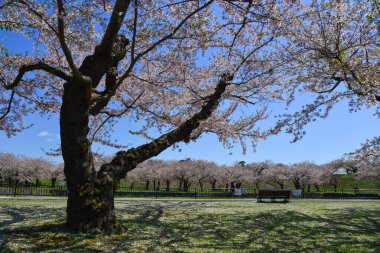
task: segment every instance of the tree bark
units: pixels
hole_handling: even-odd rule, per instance
[[[300,179],[293,179],[293,183],[295,187],[295,189],[301,189],[302,188],[300,183],[299,180]]]
[[[93,164],[92,155],[90,147],[90,143],[87,137],[89,130],[89,116],[88,112],[89,106],[89,99],[86,90],[92,88],[74,80],[64,84],[64,92],[60,115],[60,128],[62,155],[65,163],[64,171],[67,181],[68,194],[67,211],[67,228],[75,230],[84,229],[89,230],[93,214],[93,209],[92,200],[94,192],[94,186],[96,173]]]
[[[203,192],[203,183],[200,179],[199,182],[198,180],[201,192]]]
[[[170,183],[172,182],[168,180],[164,182],[166,182],[166,191],[170,191]]]
[[[90,142],[88,138],[89,128],[89,114],[91,110],[91,96],[92,90],[98,83],[85,83],[74,78],[68,82],[64,84],[63,98],[60,115],[60,129],[62,154],[65,164],[64,171],[67,181],[68,193],[67,210],[67,228],[75,230],[81,230],[92,233],[103,232],[111,233],[115,223],[114,202],[114,193],[117,183],[126,176],[127,172],[132,170],[140,163],[160,153],[177,142],[189,139],[192,131],[198,127],[201,121],[207,119],[217,106],[222,95],[234,76],[224,75],[216,87],[214,93],[207,98],[200,111],[177,128],[147,144],[125,151],[119,151],[111,162],[102,165],[97,174],[94,168]],[[97,59],[98,50],[94,55],[86,58],[79,70],[84,76],[92,76],[91,80],[99,82],[103,74],[112,64],[112,59]],[[189,187],[190,183],[186,182],[185,190]],[[97,110],[107,105],[100,104]]]
[[[260,185],[257,181],[255,184],[255,185],[258,190],[260,190]]]
[[[211,181],[212,191],[215,191],[216,189],[216,181]]]
[[[51,180],[51,187],[54,188],[56,183],[57,178],[56,177],[52,177]]]

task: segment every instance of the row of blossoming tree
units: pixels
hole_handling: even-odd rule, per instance
[[[218,188],[231,189],[238,187],[249,186],[259,189],[263,187],[276,187],[282,189],[288,187],[310,191],[313,186],[318,192],[321,186],[326,185],[332,185],[336,191],[341,179],[341,174],[357,174],[356,180],[364,180],[362,181],[374,180],[380,187],[380,138],[376,137],[365,142],[356,150],[347,154],[342,158],[323,164],[318,164],[308,161],[293,164],[275,163],[271,161],[267,161],[247,164],[242,161],[232,166],[218,165],[216,163],[202,160],[192,160],[188,159],[179,161],[149,160],[141,164],[134,170],[127,174],[126,178],[132,190],[136,182],[144,182],[146,190],[150,188],[157,189],[164,188],[168,190],[172,187],[176,187],[180,190],[188,190],[189,187],[197,187],[202,191],[206,185],[214,191]]]
[[[64,180],[63,170],[63,166],[61,164],[57,165],[45,159],[39,158],[32,158],[24,156],[11,154],[12,153],[0,153],[0,185],[15,186],[39,186],[42,184],[41,180],[45,179],[49,179],[52,187],[56,186],[57,180]]]
[[[277,0],[102,0],[84,1],[7,0],[0,2],[0,27],[29,39],[34,44],[30,52],[14,53],[0,41],[0,130],[11,136],[29,126],[25,116],[34,113],[45,115],[59,114],[61,145],[56,151],[62,155],[69,192],[67,207],[67,228],[82,229],[89,232],[111,231],[115,222],[113,192],[114,186],[140,163],[179,143],[196,140],[202,133],[215,133],[226,147],[240,143],[245,151],[246,143],[253,143],[283,129],[294,134],[297,141],[304,133],[301,127],[317,118],[325,118],[335,103],[347,98],[351,110],[379,105],[379,1],[369,0],[297,1]],[[267,129],[259,128],[257,123],[268,118],[271,102],[282,102],[284,110],[295,98],[306,92],[318,94],[301,109],[284,113],[277,123]],[[148,138],[146,144],[132,148],[128,138],[119,144],[112,137],[113,126],[124,117],[125,131]],[[95,170],[92,148],[94,143],[112,146],[121,150],[109,161],[104,163],[99,170]]]
[[[136,169],[128,173],[124,180],[128,182],[128,188],[132,191],[137,184],[140,188],[143,183],[145,190],[164,190],[169,191],[173,189],[181,191],[188,191],[190,187],[199,188],[201,192],[206,188],[214,191],[222,188],[226,191],[242,187],[265,188],[269,187],[302,189],[310,192],[312,187],[319,192],[321,186],[332,185],[336,191],[340,182],[342,169],[347,174],[357,173],[357,180],[373,180],[380,184],[380,144],[376,138],[365,143],[354,152],[348,154],[344,159],[340,159],[319,165],[312,162],[301,162],[290,165],[268,161],[247,164],[243,161],[232,166],[218,165],[213,162],[187,159],[179,161],[149,160],[138,165]],[[39,186],[41,179],[51,179],[51,187],[55,187],[57,179],[64,180],[63,164],[54,164],[42,158],[30,158],[23,156],[18,156],[8,153],[0,153],[0,181],[10,186],[25,185],[23,186],[34,185]],[[95,163],[96,170],[111,157],[96,156]]]

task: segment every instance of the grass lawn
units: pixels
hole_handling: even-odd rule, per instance
[[[104,235],[93,236],[69,232],[64,229],[65,199],[2,199],[0,201],[0,252],[168,252],[361,252],[380,252],[380,201],[352,200],[294,200],[289,204],[275,203],[257,203],[253,200],[181,200],[116,199],[116,206],[120,229],[110,236]]]

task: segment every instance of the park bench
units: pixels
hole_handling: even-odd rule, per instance
[[[290,190],[259,190],[257,200],[257,202],[264,202],[261,200],[266,199],[271,199],[272,202],[276,201],[278,199],[283,199],[284,202],[288,202],[290,198],[290,194],[291,194]]]

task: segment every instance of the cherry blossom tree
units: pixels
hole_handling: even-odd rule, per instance
[[[171,184],[175,179],[175,174],[173,171],[175,168],[175,162],[171,161],[163,161],[163,163],[159,171],[159,176],[160,180],[164,182],[166,191],[170,191],[171,185]]]
[[[17,168],[16,163],[17,165],[17,158],[14,154],[8,153],[0,153],[0,172],[1,182],[4,183],[7,181],[8,185],[11,185],[12,181],[12,177],[13,173],[12,172]]]
[[[343,168],[344,170],[344,162],[342,159],[338,159],[322,165],[326,171],[327,171],[329,180],[328,183],[332,185],[334,188],[334,192],[338,191],[337,190],[337,188],[340,183],[341,179],[341,175],[337,174],[338,170]]]
[[[359,175],[358,180],[363,180],[367,181],[369,180],[373,180],[378,184],[376,185],[380,186],[380,170],[379,165],[373,165],[367,164],[363,166],[362,166],[359,171],[358,173]]]
[[[41,158],[32,158],[24,156],[17,156],[13,154],[7,153],[0,153],[0,175],[2,179],[7,182],[9,186],[14,185],[18,185],[22,183],[25,185],[30,185],[35,179],[35,185],[38,186],[41,184],[40,179],[47,178],[51,175],[55,168],[55,165],[49,161]]]
[[[366,164],[379,165],[380,163],[380,137],[374,137],[373,139],[369,140],[362,144],[360,148],[359,148],[353,152],[347,154],[349,160],[353,161],[357,165],[355,166],[360,166]]]
[[[310,172],[310,184],[314,185],[318,193],[320,191],[320,187],[328,183],[330,174],[324,169],[324,167],[320,165],[316,165]]]
[[[218,167],[215,163],[215,165],[210,166],[207,168],[208,172],[208,182],[211,186],[211,190],[214,191],[218,190],[217,189],[217,184],[221,181],[223,177],[222,173],[222,169],[219,165]],[[215,167],[212,167],[213,166]]]
[[[174,174],[174,178],[179,181],[179,190],[182,191],[188,191],[191,185],[195,182],[196,182],[196,177],[197,173],[196,169],[195,169],[197,165],[191,160],[187,159],[188,160],[183,160],[176,162],[175,161],[174,167],[175,169],[173,170]]]
[[[57,180],[62,181],[65,179],[64,174],[64,165],[61,163],[52,167],[51,172],[50,170],[51,186],[53,189],[56,185],[56,182]]]
[[[278,164],[269,164],[269,165],[268,169],[264,171],[264,180],[267,182],[273,183],[277,184],[280,188],[280,189],[284,189],[286,182],[290,180],[289,176],[290,174],[289,169],[287,165],[280,163],[276,163]]]
[[[371,180],[380,181],[380,137],[374,137],[373,139],[369,140],[362,144],[360,148],[351,153],[347,154],[348,158],[354,162],[357,168],[359,177],[357,178],[360,180]]]
[[[34,44],[34,51],[15,55],[0,46],[0,55],[3,66],[1,71],[0,128],[10,136],[29,126],[24,123],[25,115],[36,112],[43,114],[59,113],[60,123],[61,151],[65,165],[64,169],[69,191],[67,207],[67,228],[96,232],[102,230],[110,232],[115,221],[113,197],[114,186],[139,164],[181,141],[188,142],[195,139],[205,132],[215,133],[227,147],[238,139],[245,151],[246,140],[254,142],[280,129],[259,131],[255,126],[256,121],[266,117],[267,102],[281,98],[284,73],[282,68],[286,51],[280,50],[282,28],[286,22],[281,17],[290,16],[292,3],[280,1],[146,1],[142,0],[88,1],[36,1],[18,0],[5,2],[0,8],[1,26],[31,39]],[[122,149],[128,146],[116,143],[111,139],[112,127],[122,116],[145,122],[140,130],[129,132],[148,138],[148,144],[118,152],[111,161],[102,165],[99,171],[95,170],[91,147],[94,142]],[[147,131],[153,128],[163,134],[152,138]],[[198,59],[206,59],[209,64],[200,64]]]
[[[333,1],[326,5],[334,15],[327,16],[329,9],[319,11],[319,0],[306,7],[298,1],[265,0],[249,1],[212,0],[206,1],[149,1],[145,0],[83,1],[52,1],[6,0],[0,7],[0,26],[30,39],[34,44],[34,51],[21,54],[13,54],[0,44],[0,59],[3,65],[0,74],[0,129],[11,136],[30,126],[24,117],[34,112],[44,115],[59,114],[61,144],[59,150],[62,154],[69,193],[67,205],[67,228],[91,232],[112,231],[115,220],[113,196],[115,185],[139,164],[182,142],[187,143],[198,138],[203,133],[214,133],[227,148],[239,142],[245,152],[247,143],[253,144],[271,134],[278,133],[286,123],[290,131],[297,134],[299,127],[307,123],[319,104],[330,106],[329,99],[325,97],[318,98],[316,104],[291,117],[268,129],[257,128],[255,123],[268,117],[268,104],[273,101],[284,100],[293,101],[295,87],[306,83],[305,90],[324,91],[324,76],[317,80],[317,71],[309,66],[326,65],[328,75],[332,81],[343,79],[349,90],[344,95],[355,97],[358,105],[372,106],[377,100],[378,76],[377,68],[378,50],[373,33],[373,22],[366,22],[362,14],[373,4],[369,1]],[[148,143],[132,148],[130,143],[119,143],[112,139],[113,127],[121,118],[128,118],[130,122],[141,121],[141,128],[131,124],[129,133],[146,138]],[[110,161],[95,169],[92,147],[96,143],[120,149]],[[328,27],[334,27],[328,21],[341,22],[345,32],[339,41],[343,46],[336,49],[330,38],[335,31],[329,28],[325,38],[318,28],[318,16],[318,12]],[[325,41],[327,53],[318,58],[312,46]],[[329,63],[328,57],[331,49],[336,57]],[[303,59],[311,59],[319,65],[311,64]],[[305,16],[311,21],[298,21]],[[305,27],[310,25],[311,37]],[[150,129],[158,133],[152,137]]]
[[[140,171],[138,167],[137,168],[131,171],[127,174],[126,180],[129,184],[130,190],[133,190],[134,187],[137,182],[139,182],[140,178],[141,178],[140,173]]]
[[[317,0],[310,1],[300,1],[298,15],[291,20],[292,25],[288,25],[288,50],[293,51],[294,59],[290,64],[294,66],[289,73],[292,85],[289,86],[289,96],[295,96],[309,92],[316,94],[314,101],[302,107],[302,110],[294,114],[287,114],[283,123],[287,125],[287,131],[295,134],[295,141],[304,136],[303,126],[319,118],[325,118],[336,103],[346,99],[349,103],[349,111],[356,111],[362,108],[375,107],[377,117],[380,116],[380,81],[379,63],[380,56],[379,37],[379,1],[367,0],[362,1],[342,0],[323,1]]]
[[[35,185],[40,187],[41,183],[41,179],[48,178],[54,168],[54,165],[50,162],[44,159],[40,158],[34,158],[24,157],[20,159],[21,168],[20,168],[23,172],[25,179],[25,180],[30,182],[34,179],[35,181]]]
[[[302,162],[296,163],[291,165],[289,171],[289,177],[293,183],[296,190],[297,189],[301,189],[304,191],[306,186],[311,184],[312,175],[312,171],[316,169],[316,165],[314,163],[307,161]]]
[[[251,173],[252,183],[253,181],[257,189],[259,189],[261,188],[261,184],[265,182],[266,180],[265,173],[266,175],[265,171],[268,170],[270,165],[274,163],[271,161],[265,161],[263,162],[257,163],[253,163],[245,165],[245,166]]]
[[[215,163],[202,160],[196,160],[192,162],[194,163],[193,167],[195,168],[196,172],[196,179],[200,188],[200,189],[202,192],[204,188],[204,184],[211,178],[209,178],[213,171],[216,170],[217,165]]]
[[[138,165],[136,169],[137,169],[138,177],[141,180],[139,181],[145,182],[145,189],[148,190],[149,190],[150,186],[152,181],[156,179],[157,177],[158,172],[157,171],[159,168],[161,161],[152,160],[148,160]]]
[[[236,188],[241,188],[241,186],[243,183],[247,183],[250,181],[251,177],[250,178],[251,174],[250,171],[245,167],[245,163],[239,162],[237,163],[235,163],[234,166],[227,167],[228,171],[228,181],[230,182],[230,186],[231,190],[234,190],[236,186]]]

